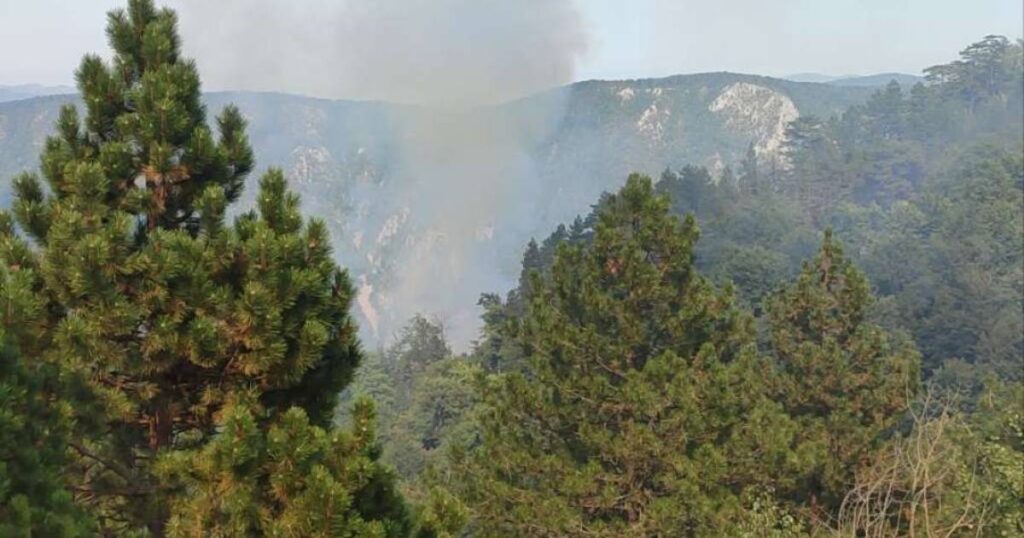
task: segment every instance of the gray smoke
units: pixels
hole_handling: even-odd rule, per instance
[[[204,82],[208,88],[280,91],[323,97],[462,106],[501,102],[571,81],[577,60],[587,45],[581,19],[571,0],[363,0],[355,1],[305,0],[297,3],[283,0],[176,0],[186,52],[200,60]]]
[[[553,128],[563,112],[560,98],[547,99],[546,109],[523,118],[500,113],[489,106],[571,82],[578,59],[586,50],[586,36],[573,0],[387,0],[338,3],[321,0],[306,2],[181,0],[178,6],[186,54],[197,58],[206,88],[289,92],[331,98],[380,100],[417,105],[395,111],[392,124],[399,134],[397,171],[384,212],[397,218],[408,235],[396,258],[387,261],[396,268],[393,283],[373,286],[365,275],[354,275],[357,286],[362,286],[359,308],[365,318],[364,337],[385,339],[413,313],[433,314],[445,321],[456,347],[463,347],[475,337],[479,321],[475,304],[480,292],[507,290],[512,280],[539,184],[529,150]],[[220,26],[216,33],[209,30],[213,20]]]

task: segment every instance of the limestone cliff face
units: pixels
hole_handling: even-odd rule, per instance
[[[654,148],[673,142],[669,138],[671,134],[671,129],[673,119],[671,101],[664,98],[666,89],[659,87],[645,89],[646,98],[650,100],[650,105],[645,109],[636,123],[636,130],[638,135],[647,141],[650,146]],[[633,92],[632,88],[628,87],[620,92]]]
[[[753,139],[756,152],[760,155],[776,155],[784,141],[786,126],[800,115],[793,101],[784,94],[767,87],[745,82],[737,82],[725,87],[709,106],[708,110],[724,117],[727,128],[746,134]]]

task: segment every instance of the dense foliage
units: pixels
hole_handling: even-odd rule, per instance
[[[794,283],[780,291],[770,302],[768,308],[771,331],[771,347],[779,369],[777,398],[786,411],[799,425],[798,439],[814,448],[814,470],[797,492],[803,499],[835,507],[840,502],[860,465],[868,460],[884,434],[896,424],[917,392],[919,380],[919,355],[911,342],[893,342],[884,329],[866,321],[866,313],[872,299],[866,278],[844,255],[830,232],[826,232],[823,245],[813,260],[807,262]]]
[[[1024,481],[1024,451],[1018,441],[1024,415],[1020,378],[1024,363],[1024,180],[1021,46],[992,36],[964,51],[962,60],[930,70],[929,82],[905,90],[891,83],[866,103],[827,120],[807,116],[790,125],[782,161],[756,154],[753,145],[735,174],[728,168],[717,177],[701,166],[666,170],[654,190],[669,197],[672,214],[697,216],[705,233],[692,247],[693,267],[720,283],[736,285],[738,305],[752,309],[760,354],[757,378],[743,388],[752,399],[763,393],[772,403],[756,405],[760,419],[776,421],[778,459],[761,467],[756,481],[733,483],[724,497],[699,491],[701,480],[690,481],[687,499],[668,504],[691,519],[668,534],[721,534],[727,527],[724,521],[701,520],[693,505],[713,498],[707,515],[730,516],[734,535],[801,536],[811,532],[842,535],[969,534],[1008,536],[1024,531],[1024,503],[1017,487]],[[624,453],[657,469],[660,442],[686,447],[684,440],[658,429],[660,405],[670,401],[645,363],[619,386],[615,373],[599,366],[650,353],[652,343],[630,347],[671,317],[655,309],[632,312],[623,307],[652,280],[609,288],[610,271],[588,258],[608,241],[599,224],[623,193],[599,199],[592,213],[526,246],[519,285],[504,298],[489,293],[481,298],[485,327],[465,365],[489,372],[475,383],[480,404],[457,415],[459,435],[450,461],[438,460],[415,483],[446,483],[470,507],[472,533],[504,535],[643,534],[682,522],[640,503],[644,518],[612,510],[634,498],[615,487],[626,480],[657,500],[672,498],[657,470],[625,463]],[[649,392],[661,396],[649,399],[643,424],[662,434],[650,439],[629,429],[630,408],[619,399]],[[748,460],[734,446],[728,459],[736,478]],[[680,315],[701,302],[691,297],[681,305],[662,308]],[[704,407],[683,413],[690,420],[707,420]],[[682,377],[666,385],[686,388],[685,366],[674,366]],[[724,450],[720,435],[701,454]],[[691,393],[714,389],[709,375]],[[702,476],[714,476],[716,466],[702,461]],[[971,85],[985,74],[997,73],[989,84]],[[696,452],[685,449],[671,456],[684,461]],[[961,74],[940,79],[934,73],[946,69]],[[428,371],[419,384],[438,383]]]
[[[26,270],[0,268],[0,536],[30,536],[34,534],[58,537],[90,536],[94,528],[83,510],[74,504],[71,492],[61,476],[69,464],[66,449],[72,438],[73,410],[66,396],[69,387],[63,386],[55,369],[37,359],[40,352],[38,326],[43,315],[41,303],[32,291],[32,274]],[[0,222],[0,227],[9,227],[11,222]]]
[[[86,115],[67,105],[42,152],[40,173],[16,177],[13,208],[0,214],[0,536],[417,536],[1014,536],[1024,533],[1024,78],[1021,44],[992,35],[962,51],[960,60],[928,69],[927,85],[884,87],[865,103],[830,118],[803,116],[789,125],[782,153],[762,154],[754,143],[736,169],[668,168],[657,183],[634,173],[620,190],[600,197],[589,214],[526,246],[518,286],[506,296],[481,296],[484,329],[469,354],[454,355],[439,321],[416,315],[389,348],[362,356],[349,313],[353,293],[347,275],[334,261],[324,223],[304,219],[281,171],[271,170],[260,180],[254,209],[225,218],[255,163],[240,110],[227,106],[209,127],[194,63],[181,57],[174,13],[143,0],[108,15],[112,62],[86,55],[77,74]]]
[[[226,205],[237,199],[253,163],[241,112],[230,106],[217,118],[217,136],[207,126],[195,64],[180,57],[174,12],[156,9],[149,0],[132,0],[128,9],[110,12],[107,34],[115,54],[111,64],[87,55],[76,75],[87,113],[81,120],[74,106],[62,109],[57,135],[47,140],[41,159],[44,184],[32,173],[15,179],[14,215],[30,242],[5,225],[3,262],[25,276],[40,305],[38,360],[87,385],[76,409],[75,459],[64,474],[80,502],[91,510],[105,532],[179,536],[265,534],[281,536],[329,535],[346,528],[365,534],[404,536],[409,525],[402,500],[392,492],[390,472],[378,467],[366,410],[354,434],[327,431],[340,393],[361,357],[348,311],[352,293],[346,274],[334,264],[323,222],[304,221],[280,171],[271,170],[260,182],[257,210],[240,215],[231,226],[225,222]],[[331,499],[332,512],[323,514],[320,499]]]
[[[457,486],[472,506],[480,535],[587,536],[631,536],[676,535],[694,530],[706,532],[727,525],[737,505],[736,491],[773,481],[772,463],[785,461],[793,425],[769,399],[760,377],[766,369],[756,354],[750,317],[735,308],[729,291],[716,290],[694,271],[691,253],[698,234],[692,218],[682,222],[668,214],[668,199],[654,195],[650,180],[634,175],[620,192],[606,199],[596,218],[592,243],[558,250],[548,280],[535,274],[524,313],[503,327],[503,334],[522,350],[526,370],[496,377],[486,389],[481,445],[452,464],[461,477]]]
[[[342,395],[343,402],[355,401],[361,396],[369,397],[375,402],[379,415],[380,439],[384,449],[381,460],[394,466],[401,477],[415,477],[443,453],[447,443],[456,439],[465,440],[471,433],[464,418],[475,406],[479,398],[473,390],[473,382],[481,373],[480,366],[453,356],[440,323],[422,316],[414,316],[389,348],[377,353],[369,353],[352,384]],[[343,411],[340,422],[347,425],[354,416]],[[413,487],[408,493],[416,497],[424,493]]]

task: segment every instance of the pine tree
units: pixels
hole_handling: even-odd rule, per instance
[[[578,215],[574,220],[570,227],[568,240],[572,243],[580,243],[587,240],[589,236],[589,226],[587,222]]]
[[[1001,94],[1012,79],[1012,75],[1008,70],[1007,56],[1014,50],[1012,44],[1006,37],[997,35],[986,35],[983,40],[972,44],[960,52],[961,59],[948,64],[933,66],[924,70],[927,78],[932,84],[942,84],[944,92],[955,96],[970,104],[972,110],[983,100]]]
[[[828,230],[817,256],[805,264],[796,281],[773,297],[769,305],[772,345],[779,368],[779,400],[791,416],[800,423],[799,442],[815,453],[802,496],[814,496],[814,502],[834,508],[852,482],[855,472],[881,440],[881,436],[896,424],[916,392],[919,384],[919,355],[911,342],[892,336],[866,319],[872,299],[867,279],[845,256]]]
[[[526,373],[514,372],[490,379],[479,390],[484,403],[481,445],[455,450],[452,487],[471,508],[473,531],[481,536],[683,536],[728,531],[744,490],[757,484],[771,488],[788,460],[792,424],[766,396],[766,365],[757,359],[750,317],[735,309],[730,291],[717,291],[693,269],[693,250],[698,232],[692,217],[682,222],[669,214],[669,199],[655,194],[650,179],[633,175],[619,193],[606,198],[597,210],[593,239],[589,244],[561,245],[548,277],[533,274],[533,295],[523,316],[503,325],[503,336],[520,347],[528,362]]]
[[[754,194],[760,194],[762,188],[758,165],[758,156],[755,143],[751,142],[740,164],[740,175],[738,180],[742,192]]]
[[[146,0],[130,0],[128,9],[109,13],[107,33],[115,55],[111,64],[86,55],[76,76],[87,114],[81,121],[74,106],[63,107],[55,135],[47,140],[40,163],[47,189],[34,173],[15,179],[17,221],[33,240],[32,246],[5,229],[5,265],[32,271],[33,287],[44,300],[43,360],[60,368],[64,376],[87,381],[93,398],[78,405],[83,437],[72,485],[110,533],[144,528],[152,535],[176,534],[202,535],[246,528],[249,533],[303,536],[313,528],[280,526],[323,509],[312,497],[328,495],[338,511],[319,528],[374,528],[400,535],[404,508],[389,489],[390,478],[374,462],[377,449],[358,432],[359,443],[329,429],[337,398],[359,361],[358,343],[348,314],[352,293],[347,275],[332,260],[325,224],[317,220],[302,221],[298,197],[288,191],[282,172],[273,169],[261,179],[257,208],[226,224],[226,206],[237,199],[254,162],[240,111],[228,106],[217,118],[217,136],[207,126],[196,65],[180,56],[175,14]],[[229,484],[250,493],[198,506],[189,500],[213,495],[218,484]],[[312,476],[275,473],[276,466],[293,464],[319,470]],[[304,452],[281,458],[282,447]],[[168,462],[189,468],[167,473]],[[225,437],[241,427],[246,435],[233,439]],[[224,454],[243,447],[249,455]]]
[[[412,479],[421,466],[421,451],[433,449],[437,446],[427,446],[430,439],[439,440],[438,436],[425,432],[431,428],[421,423],[431,421],[430,410],[417,410],[425,386],[430,384],[433,377],[450,377],[451,367],[444,364],[451,359],[451,351],[444,334],[444,326],[417,313],[402,329],[394,344],[380,353],[368,354],[354,380],[342,396],[343,403],[370,396],[377,407],[379,440],[384,450],[382,460],[393,466],[403,480]],[[445,390],[459,383],[457,379],[444,379]],[[349,423],[353,418],[350,413],[344,413],[339,417],[342,423]],[[444,422],[443,417],[435,417]]]
[[[825,222],[840,201],[846,200],[853,185],[843,151],[835,138],[834,121],[825,121],[812,116],[801,116],[786,127],[784,153],[789,165],[784,171],[784,178],[779,190],[799,201],[817,225]]]
[[[165,482],[181,484],[188,494],[173,496],[167,535],[173,537],[228,536],[268,536],[293,538],[350,536],[369,537],[397,537],[410,535],[411,527],[403,502],[392,485],[395,480],[390,471],[374,461],[380,449],[376,448],[373,405],[366,399],[355,404],[351,431],[330,430],[312,424],[305,410],[292,406],[267,428],[261,426],[261,417],[265,412],[252,393],[240,393],[222,409],[221,433],[200,448],[170,452],[160,459],[156,472]]]
[[[400,412],[410,406],[412,397],[412,389],[415,382],[431,365],[442,360],[451,355],[451,351],[444,334],[444,327],[438,322],[432,321],[417,313],[403,328],[397,340],[386,352],[385,359],[395,390],[395,407]]]
[[[33,275],[27,270],[10,270],[0,267],[0,536],[20,537],[43,536],[62,537],[91,536],[93,530],[90,520],[73,502],[72,496],[61,479],[61,474],[68,462],[67,451],[73,415],[70,402],[63,398],[58,376],[50,365],[33,360],[34,354],[39,352],[37,328],[43,314],[41,303],[32,291]],[[11,225],[8,215],[0,213],[0,227],[7,228]],[[8,242],[1,246],[6,249],[14,245]]]
[[[544,260],[536,241],[531,238],[524,252],[518,284],[511,301],[515,303],[521,303],[529,298],[531,293],[530,286],[530,275],[534,272],[544,271]]]
[[[460,357],[451,357],[433,364],[417,378],[410,391],[411,399],[408,408],[402,409],[395,419],[390,438],[391,442],[385,449],[385,461],[392,464],[408,486],[413,486],[412,494],[421,494],[416,485],[418,476],[428,465],[440,460],[451,443],[471,439],[475,432],[469,419],[478,399],[473,389],[473,381],[482,372],[478,366]]]
[[[906,107],[902,89],[898,82],[892,80],[885,88],[877,91],[864,106],[865,119],[872,134],[886,140],[900,139],[905,133]]]

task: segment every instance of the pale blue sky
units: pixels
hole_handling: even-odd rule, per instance
[[[581,66],[579,78],[619,78],[721,70],[773,75],[807,72],[838,74],[865,74],[893,71],[915,73],[927,66],[949,61],[967,44],[993,33],[1019,38],[1024,24],[1024,2],[1017,0],[645,0],[634,2],[586,1],[584,12],[592,37],[590,53]]]
[[[775,75],[804,72],[859,74],[894,71],[917,73],[923,67],[952,59],[961,47],[991,32],[1015,38],[1024,33],[1022,0],[639,0],[628,2],[609,0],[537,0],[541,13],[553,4],[571,4],[578,16],[567,18],[563,9],[555,14],[569,30],[545,27],[543,32],[579,32],[579,38],[566,47],[567,62],[543,66],[545,75],[536,84],[540,85],[595,78],[634,78],[720,70]],[[0,84],[29,83],[70,84],[73,71],[84,51],[105,51],[104,11],[124,3],[114,0],[0,0]],[[253,45],[238,37],[239,30],[220,32],[219,16],[206,17],[208,6],[225,0],[168,0],[168,4],[180,8],[187,51],[197,59],[209,89],[276,89],[338,97],[391,97],[377,85],[305,83],[291,71],[278,88],[274,78],[219,77],[212,72],[244,55]],[[301,47],[267,38],[273,44],[262,43],[262,54],[281,57],[263,60],[288,65],[318,65],[308,57],[325,49],[318,42],[304,46],[307,30],[329,25],[332,17],[342,17],[338,3],[327,0],[284,1],[266,0],[232,0],[248,18],[242,29],[268,24],[291,35]],[[500,58],[505,65],[542,56],[548,41],[535,42],[529,17],[523,16],[524,31],[505,32]],[[392,9],[354,9],[362,13],[403,13],[406,4],[416,4],[413,13],[425,13],[440,4],[455,20],[470,1],[479,7],[481,0],[373,0],[402,6]],[[480,21],[497,27],[520,0],[505,0],[489,22],[478,8],[464,27]],[[373,55],[375,39],[390,40],[385,30],[366,29],[352,34]],[[352,49],[345,40],[349,30],[331,34],[331,46]],[[388,62],[410,51],[398,48],[379,62]],[[447,55],[440,69],[459,69]],[[476,32],[472,39],[486,39],[493,34]],[[464,49],[466,41],[448,40],[452,45]],[[291,20],[294,27],[284,27],[280,20]],[[491,71],[477,72],[473,76],[492,76]],[[383,82],[402,80],[393,74]],[[532,84],[515,91],[534,90]],[[320,10],[333,14],[320,18]],[[509,54],[522,50],[522,58]],[[476,63],[490,61],[486,55]]]

